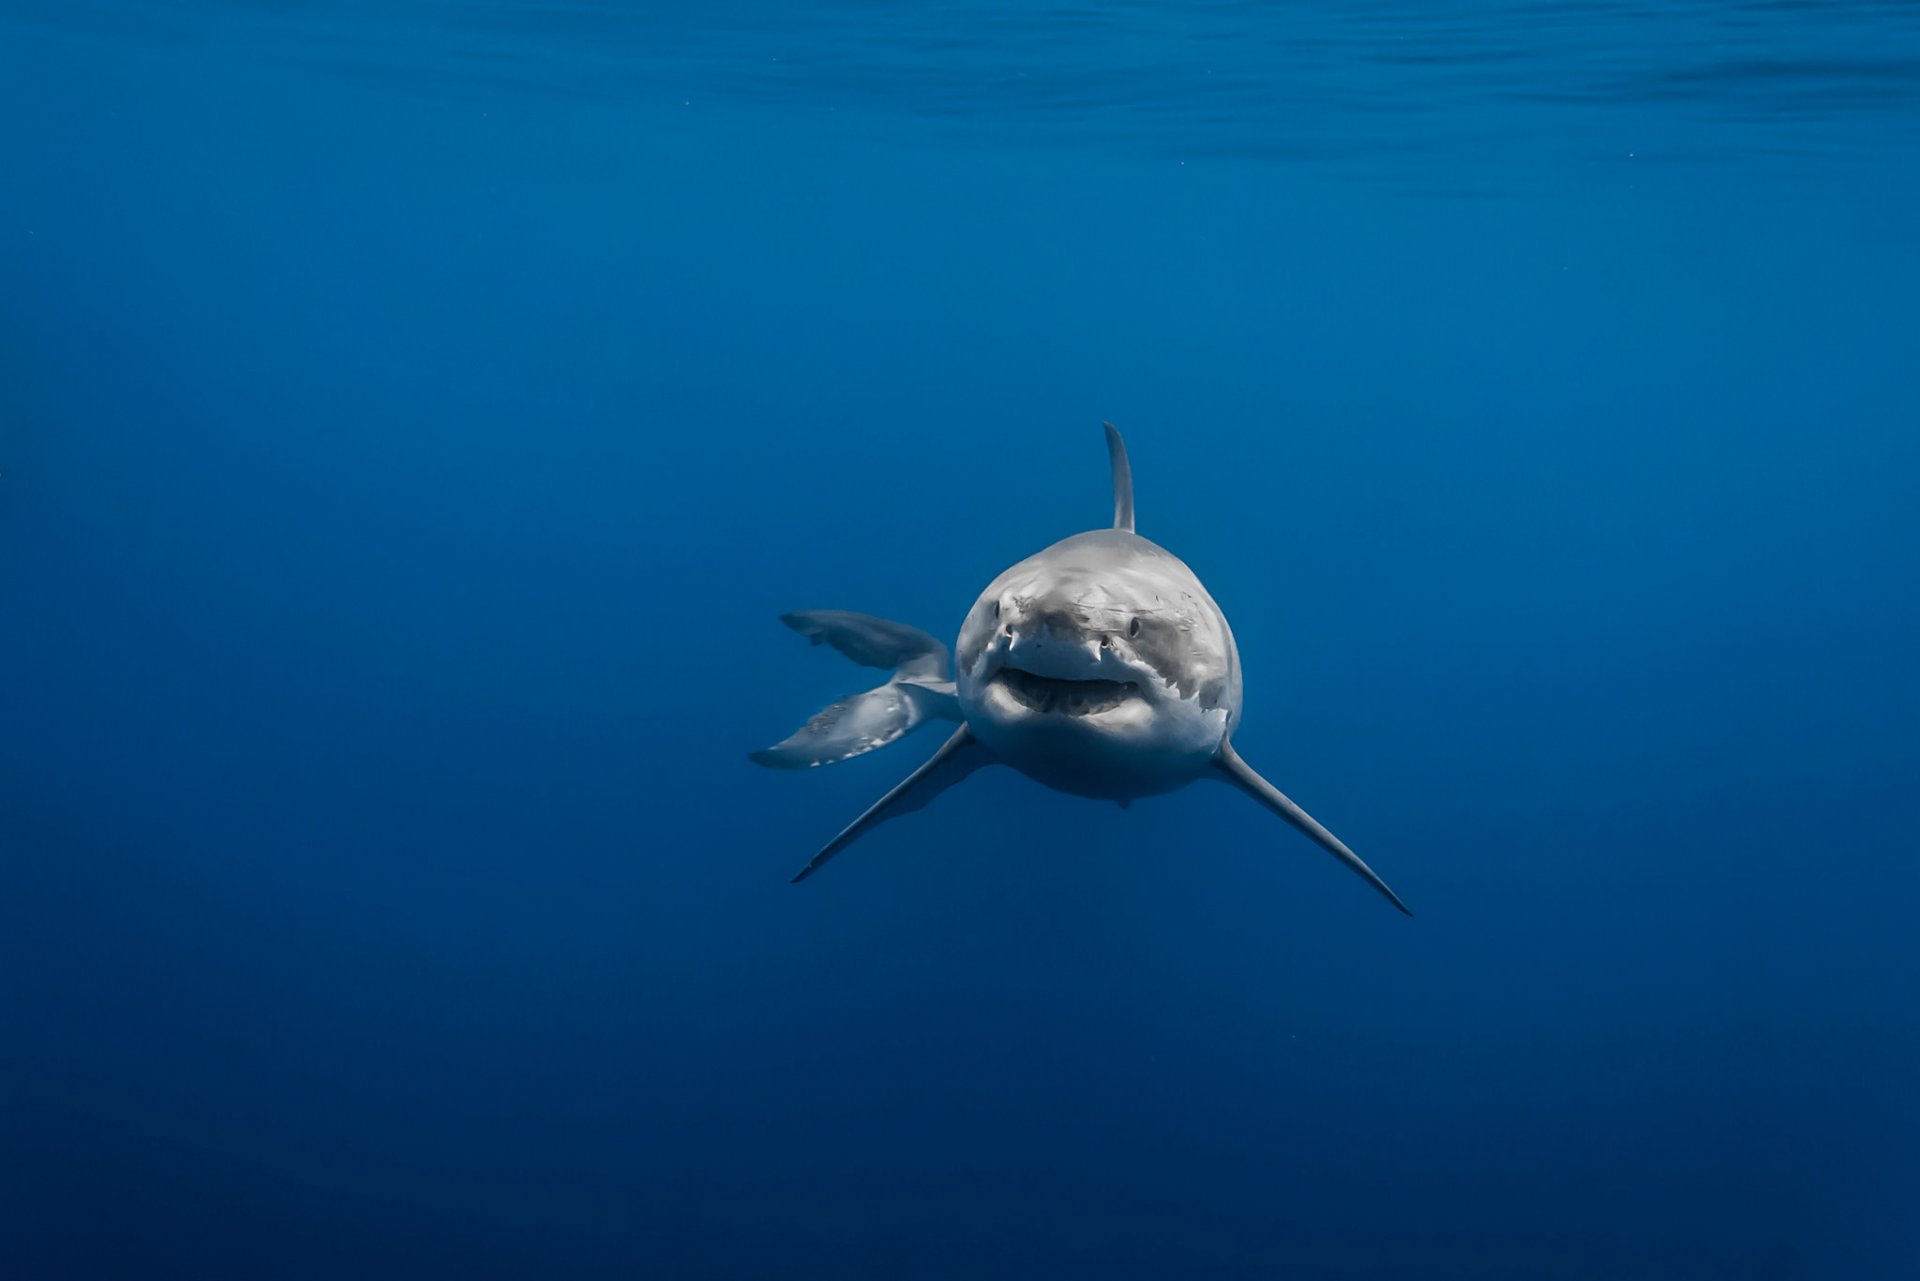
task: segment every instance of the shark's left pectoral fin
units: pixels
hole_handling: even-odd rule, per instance
[[[932,757],[872,805],[820,850],[791,880],[796,883],[806,878],[845,847],[880,822],[924,807],[934,797],[994,758],[963,724]]]
[[[1303,832],[1363,878],[1405,914],[1412,917],[1411,912],[1379,876],[1348,847],[1289,798],[1262,777],[1242,759],[1229,743],[1223,743],[1213,763],[1226,779]]]

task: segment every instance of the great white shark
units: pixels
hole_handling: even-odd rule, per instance
[[[1005,570],[977,598],[960,629],[950,678],[948,648],[932,635],[904,624],[849,611],[807,610],[781,616],[790,627],[864,665],[895,672],[885,684],[824,707],[792,736],[750,757],[768,767],[794,769],[832,764],[890,744],[931,719],[960,722],[934,754],[827,843],[793,879],[800,882],[877,823],[920,808],[980,767],[1001,762],[1060,792],[1127,803],[1208,777],[1231,783],[1307,835],[1410,916],[1409,908],[1351,849],[1248,765],[1231,743],[1243,705],[1241,671],[1234,636],[1218,604],[1184,561],[1135,532],[1131,466],[1121,433],[1105,425],[1114,491],[1113,526],[1067,537]]]

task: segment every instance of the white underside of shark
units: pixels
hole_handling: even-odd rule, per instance
[[[983,590],[961,625],[951,678],[946,645],[920,629],[864,614],[827,609],[784,614],[787,625],[863,664],[895,672],[885,684],[829,705],[783,742],[751,756],[765,766],[794,769],[830,764],[885,746],[931,719],[961,723],[934,755],[839,833],[793,878],[801,881],[878,822],[918,809],[983,765],[1003,763],[1056,790],[1125,803],[1208,777],[1230,782],[1302,831],[1411,916],[1391,889],[1349,848],[1249,766],[1232,747],[1243,701],[1238,651],[1223,613],[1187,564],[1134,531],[1131,470],[1122,436],[1108,423],[1106,430],[1114,483],[1114,526],[1074,535],[1008,568]]]

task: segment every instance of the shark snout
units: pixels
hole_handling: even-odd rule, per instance
[[[1070,614],[1057,612],[1029,616],[1003,624],[994,646],[995,666],[1014,669],[1058,680],[1133,680],[1139,675],[1135,665],[1127,660],[1105,630],[1088,625]]]
[[[1131,697],[1158,703],[1166,681],[1139,652],[1140,610],[1130,595],[1091,575],[1063,573],[1051,566],[1046,573],[1012,575],[983,595],[964,630],[958,653],[968,680],[980,689],[1024,675],[1057,682],[1105,682]],[[1026,706],[1047,700],[1025,699]]]
[[[1008,593],[995,603],[994,610],[1003,635],[1029,643],[1089,644],[1125,630],[1129,618],[1111,606],[1085,600],[1079,593],[1056,590],[1039,596]]]

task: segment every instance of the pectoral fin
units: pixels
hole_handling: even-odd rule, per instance
[[[880,822],[924,807],[933,797],[995,759],[972,735],[964,723],[931,758],[871,806],[828,843],[792,880],[796,883],[804,879],[862,834]]]
[[[1232,783],[1303,832],[1363,878],[1405,914],[1412,916],[1411,912],[1377,874],[1339,839],[1263,778],[1237,754],[1230,743],[1223,743],[1214,760],[1215,767]]]

